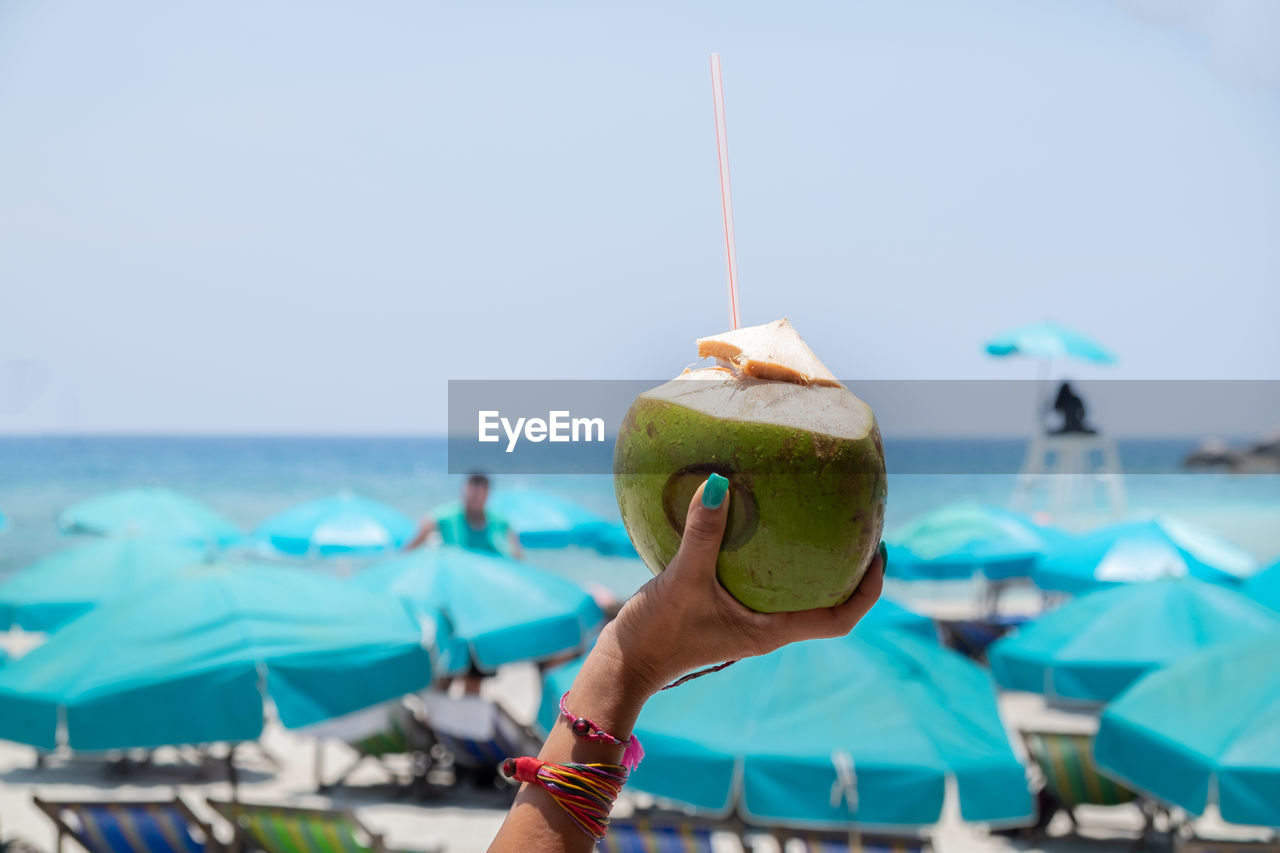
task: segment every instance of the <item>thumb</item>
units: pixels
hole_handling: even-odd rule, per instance
[[[699,566],[709,565],[713,574],[715,562],[724,534],[727,522],[729,497],[728,491],[729,481],[720,475],[711,474],[708,479],[695,493],[692,499],[686,519],[685,528],[678,555],[682,563],[691,562]]]

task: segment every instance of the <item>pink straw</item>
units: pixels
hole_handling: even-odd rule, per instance
[[[726,264],[731,327],[739,329],[739,309],[733,217],[722,77],[720,55],[713,52],[710,57],[713,96],[715,113],[721,194],[726,246]]]

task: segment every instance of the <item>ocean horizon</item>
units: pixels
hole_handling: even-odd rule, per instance
[[[69,504],[109,490],[145,485],[162,485],[186,492],[221,512],[247,532],[267,517],[298,502],[347,490],[386,502],[415,517],[425,516],[433,507],[457,497],[461,476],[449,473],[447,439],[442,436],[201,435],[52,435],[0,436],[0,510],[9,521],[0,535],[0,578],[69,543],[56,529],[55,516]],[[1128,514],[1167,513],[1204,524],[1268,561],[1280,554],[1280,475],[1249,475],[1186,471],[1180,463],[1200,437],[1117,440],[1125,474]],[[1026,438],[886,438],[884,443],[889,476],[888,529],[930,509],[958,500],[1007,505],[1026,443]],[[497,476],[494,488],[542,488],[562,494],[607,517],[617,518],[612,479],[609,475],[542,474]],[[594,570],[579,555],[571,572],[579,576]],[[559,557],[539,552],[538,560],[552,563]]]

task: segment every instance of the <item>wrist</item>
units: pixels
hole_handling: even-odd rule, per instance
[[[619,621],[613,621],[602,630],[582,669],[593,670],[595,678],[608,685],[622,703],[638,708],[668,683],[667,673],[660,660],[656,660],[652,652]]]

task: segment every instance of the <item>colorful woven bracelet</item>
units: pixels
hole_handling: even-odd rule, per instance
[[[502,771],[508,778],[542,787],[583,832],[598,841],[606,836],[612,806],[629,776],[627,769],[620,765],[595,763],[591,764],[550,764],[533,757],[507,758],[502,765]]]

